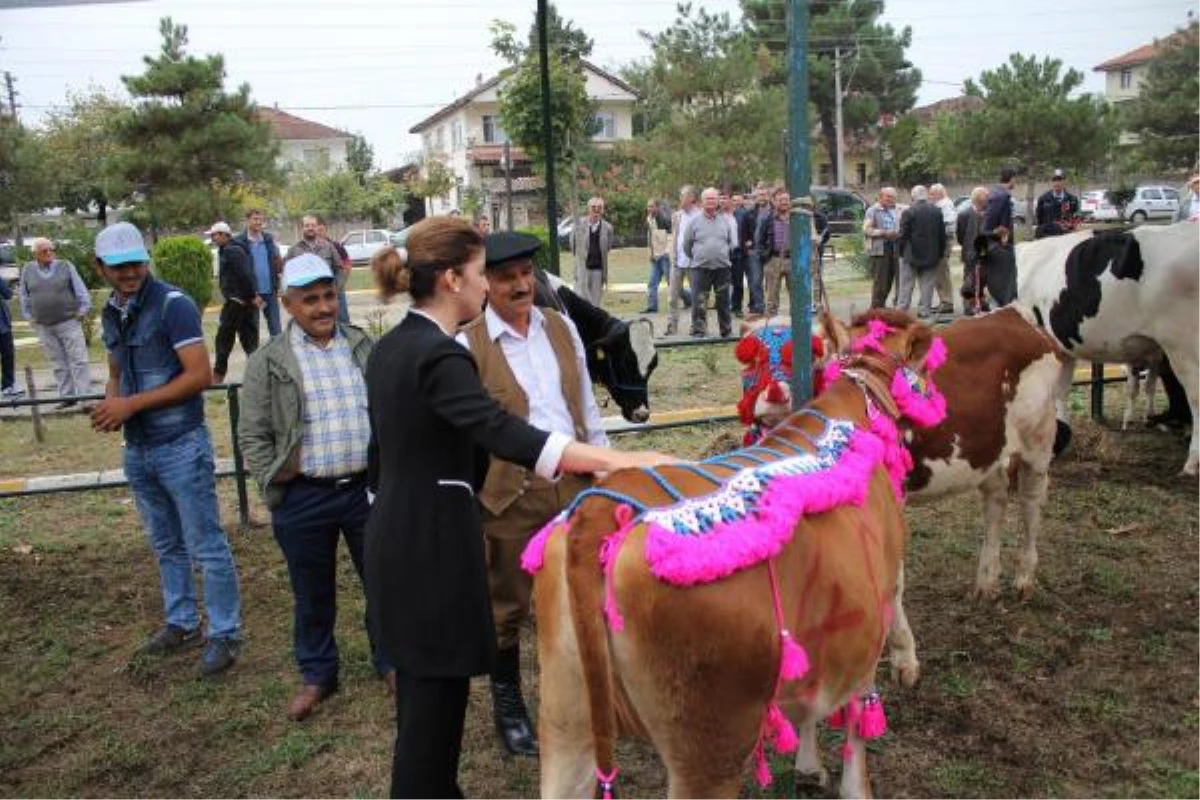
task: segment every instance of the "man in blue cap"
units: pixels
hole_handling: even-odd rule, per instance
[[[102,229],[95,241],[96,268],[114,289],[102,313],[103,338],[109,354],[109,375],[104,398],[91,412],[92,426],[102,432],[125,431],[124,470],[158,562],[167,623],[140,648],[143,654],[164,655],[201,643],[200,622],[192,573],[194,565],[202,572],[208,631],[199,669],[204,676],[216,675],[234,664],[240,652],[241,617],[236,568],[226,534],[220,525],[211,437],[205,419],[202,392],[213,380],[198,309],[185,292],[150,275],[150,258],[139,230],[123,221]]]
[[[303,682],[286,709],[290,720],[302,721],[339,688],[339,649],[335,638],[338,543],[343,536],[356,572],[362,577],[364,532],[370,506],[367,491],[367,456],[370,434],[364,371],[374,342],[358,327],[339,321],[339,294],[333,271],[325,260],[310,251],[287,261],[282,274],[283,304],[291,318],[282,332],[249,357],[244,376],[243,411],[237,435],[249,472],[255,477],[271,510],[273,532],[286,561],[294,598],[294,652]],[[395,671],[372,644],[373,666],[395,694]]]

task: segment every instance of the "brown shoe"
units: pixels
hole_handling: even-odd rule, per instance
[[[337,692],[337,684],[328,686],[309,684],[304,684],[290,702],[287,709],[287,715],[291,720],[299,722],[310,716],[317,706],[330,696]]]

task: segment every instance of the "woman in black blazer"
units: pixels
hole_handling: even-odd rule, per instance
[[[373,438],[371,483],[376,495],[366,534],[364,566],[368,600],[382,646],[397,668],[397,729],[391,790],[392,797],[462,797],[456,778],[470,676],[490,673],[494,657],[495,639],[486,574],[482,530],[475,495],[486,472],[489,452],[550,477],[560,471],[597,472],[665,463],[670,459],[654,453],[628,453],[589,446],[558,434],[548,434],[507,413],[485,393],[470,352],[453,339],[457,327],[479,315],[487,295],[483,238],[466,221],[439,216],[416,224],[408,237],[407,247],[374,260],[376,280],[385,299],[407,291],[414,305],[403,321],[377,343],[366,373]]]

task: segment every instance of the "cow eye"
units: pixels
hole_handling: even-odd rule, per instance
[[[600,349],[601,348],[597,348],[593,351],[596,359],[599,360],[604,360],[606,356],[604,350]]]

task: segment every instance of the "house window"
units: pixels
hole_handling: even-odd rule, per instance
[[[304,164],[308,167],[321,171],[327,171],[330,166],[330,153],[328,148],[305,148],[302,153]]]
[[[1132,73],[1131,69],[1122,69],[1119,76],[1119,87],[1122,89],[1130,89],[1132,85]]]
[[[462,148],[463,144],[463,125],[461,121],[455,121],[452,125],[451,130],[452,150],[458,150]]]
[[[615,119],[613,114],[609,112],[600,112],[595,115],[594,120],[597,130],[593,138],[598,139],[615,139]]]
[[[858,185],[865,185],[867,181],[867,170],[865,162],[858,162],[856,165],[856,181]]]
[[[426,153],[432,152],[432,134],[427,132],[422,136],[423,142],[423,147]]]
[[[483,115],[482,120],[484,142],[489,143],[502,143],[509,140],[506,133],[500,125],[497,117],[493,115]]]
[[[442,152],[445,150],[445,126],[440,126],[436,132],[436,152]]]

